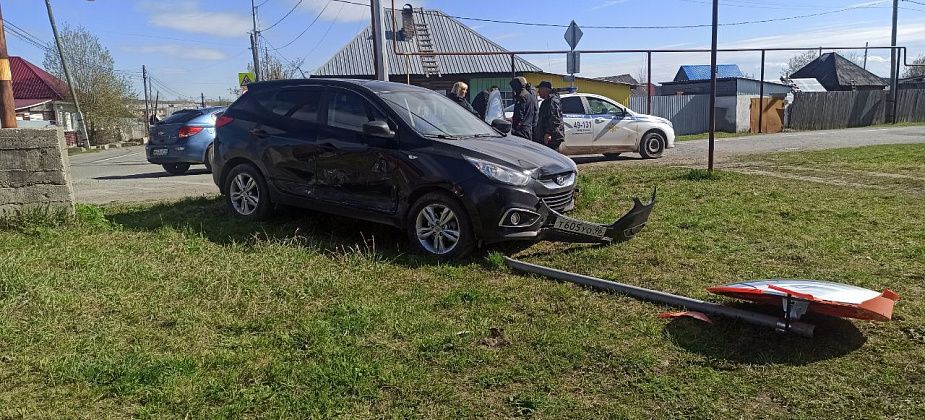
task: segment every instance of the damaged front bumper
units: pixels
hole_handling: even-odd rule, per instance
[[[635,196],[633,200],[634,204],[632,209],[610,225],[587,222],[571,218],[554,211],[543,203],[541,205],[542,211],[548,215],[536,239],[549,241],[596,244],[609,244],[623,242],[631,239],[644,228],[656,201],[656,189],[653,189],[652,195],[648,203],[644,204]]]

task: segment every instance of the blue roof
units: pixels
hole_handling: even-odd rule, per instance
[[[710,79],[711,74],[709,65],[685,65],[680,67],[674,81],[705,80]],[[717,78],[728,78],[745,77],[745,75],[736,64],[717,64]]]

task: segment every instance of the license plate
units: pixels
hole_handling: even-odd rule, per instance
[[[152,156],[163,156],[168,154],[168,149],[164,148],[160,149],[152,149]]]
[[[596,224],[588,223],[562,216],[558,216],[554,223],[554,228],[565,231],[586,235],[598,238],[603,238],[606,232],[606,227]]]

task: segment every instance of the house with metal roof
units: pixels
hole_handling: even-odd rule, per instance
[[[848,59],[834,52],[822,54],[822,55],[790,75],[791,78],[815,78],[827,91],[875,90],[883,90],[888,85],[879,77]]]
[[[541,68],[518,56],[509,54],[508,50],[440,10],[406,7],[394,14],[388,8],[383,11],[383,23],[386,39],[385,47],[389,71],[389,81],[403,82],[440,91],[448,91],[455,82],[462,81],[469,85],[469,98],[473,98],[478,92],[497,85],[506,101],[513,96],[508,83],[515,74],[525,76],[530,83],[536,84],[541,80],[549,80],[556,86],[568,86],[561,75],[545,73]],[[369,79],[374,77],[372,30],[368,25],[346,45],[313,73],[311,77],[339,77]],[[630,85],[577,77],[576,84],[581,91],[600,94],[625,103],[629,98]],[[395,49],[401,52],[427,53],[452,52],[499,52],[499,55],[429,55],[401,56],[395,53]]]
[[[684,81],[711,80],[711,76],[710,65],[681,65],[673,81],[677,82]],[[717,74],[717,78],[745,78],[746,76],[736,64],[719,64],[716,66]]]
[[[67,85],[62,81],[39,67],[20,57],[13,56],[9,58],[16,119],[21,122],[17,125],[25,127],[42,127],[50,125],[59,125],[63,127],[69,142],[76,139],[74,132],[76,119],[74,104],[70,100]]]

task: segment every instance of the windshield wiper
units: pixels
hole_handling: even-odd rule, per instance
[[[478,138],[483,138],[490,137],[497,138],[501,138],[502,136],[494,134],[484,133],[480,134],[475,134],[465,137]]]
[[[460,138],[459,137],[446,134],[428,134],[424,137],[435,138],[453,140],[457,140]]]

